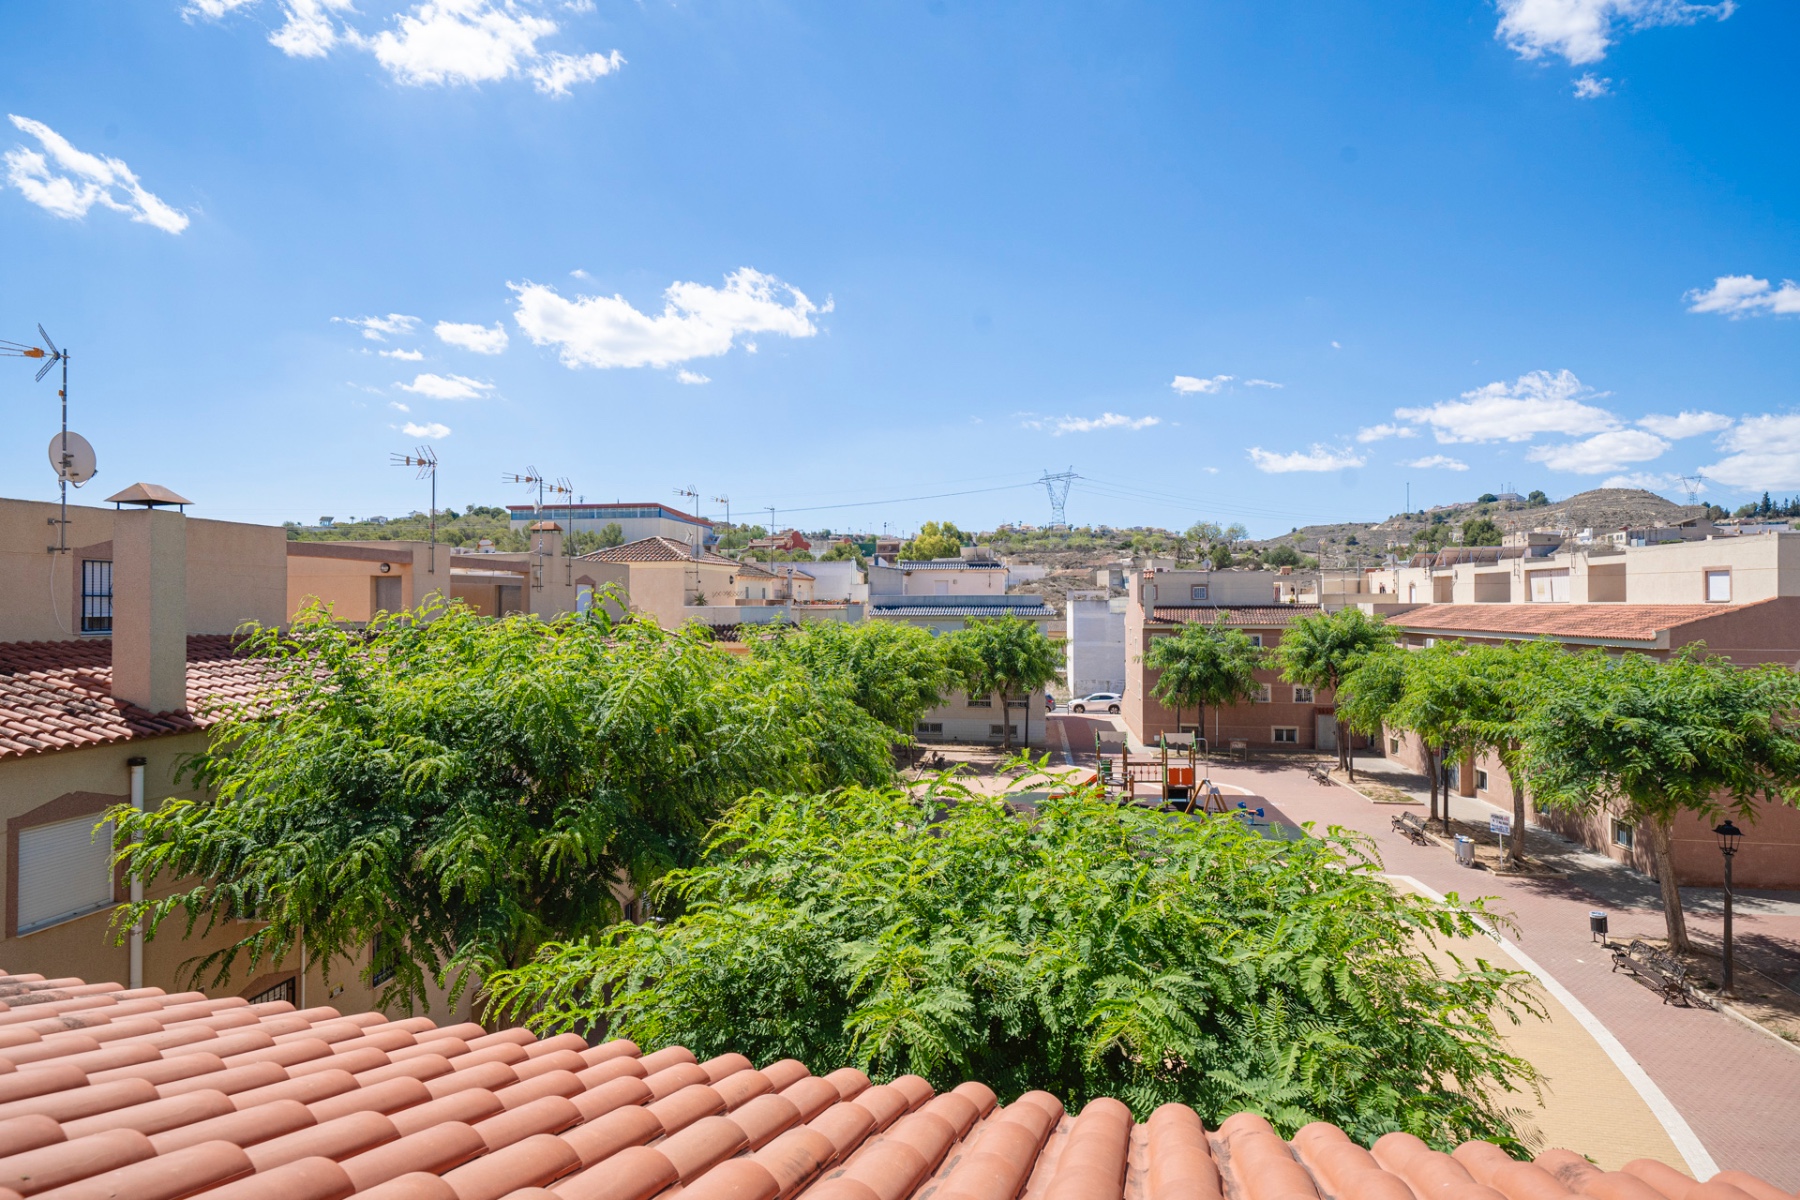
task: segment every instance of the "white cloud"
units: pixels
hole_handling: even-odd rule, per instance
[[[402,426],[402,431],[411,437],[420,437],[432,439],[441,439],[448,436],[451,432],[450,428],[440,423],[434,422],[419,424],[408,422]]]
[[[332,322],[352,325],[361,329],[365,338],[374,341],[385,341],[387,335],[404,335],[412,333],[419,323],[419,318],[391,312],[384,317],[359,317],[355,318],[333,317]]]
[[[560,53],[547,53],[528,69],[537,89],[545,94],[565,96],[573,84],[595,80],[613,72],[626,64],[620,51],[614,50],[608,54],[592,53],[572,56]]]
[[[1106,412],[1096,418],[1066,416],[1051,418],[1035,417],[1022,421],[1022,427],[1037,430],[1048,430],[1054,437],[1068,433],[1084,433],[1112,429],[1139,430],[1161,424],[1160,418],[1152,416],[1134,418],[1111,412]]]
[[[1721,313],[1735,318],[1767,312],[1782,315],[1800,314],[1800,285],[1786,279],[1778,288],[1772,287],[1769,281],[1748,275],[1717,277],[1711,288],[1690,290],[1682,297],[1689,302],[1688,312],[1698,313]]]
[[[1654,491],[1662,491],[1670,488],[1681,481],[1667,475],[1644,472],[1633,472],[1609,476],[1599,486],[1603,488],[1630,488]],[[1699,485],[1699,491],[1705,491],[1704,482]]]
[[[1638,426],[1662,437],[1675,440],[1716,432],[1729,428],[1733,423],[1733,419],[1725,415],[1708,411],[1684,411],[1674,416],[1653,414],[1645,416],[1636,422]]]
[[[703,385],[711,382],[710,376],[684,369],[677,373],[678,382],[688,385]]]
[[[1388,423],[1384,423],[1360,429],[1355,436],[1357,442],[1366,444],[1392,437],[1405,438],[1416,438],[1418,431],[1413,427]]]
[[[574,85],[610,75],[626,63],[621,53],[568,53],[540,48],[539,43],[558,34],[559,25],[543,13],[546,0],[423,0],[395,16],[391,27],[370,35],[350,21],[356,12],[353,0],[281,0],[282,23],[267,40],[290,57],[322,58],[341,47],[369,51],[398,83],[415,86],[476,84],[528,77],[543,94],[565,97]],[[218,19],[260,0],[190,0],[186,15]],[[587,11],[576,5],[563,5],[573,12]]]
[[[1714,464],[1702,468],[1702,473],[1716,482],[1744,490],[1800,489],[1800,412],[1742,418],[1736,426],[1719,438],[1719,445],[1729,456]]]
[[[1591,73],[1586,73],[1577,79],[1573,88],[1573,93],[1578,99],[1593,99],[1610,94],[1612,79],[1597,77]]]
[[[440,320],[434,328],[435,335],[444,343],[485,355],[496,355],[502,353],[509,344],[509,338],[502,324],[498,322],[491,328],[478,324],[456,323]]]
[[[389,402],[389,407],[394,410],[403,413],[411,413],[410,406],[402,402],[396,400]]]
[[[1183,394],[1192,394],[1196,393],[1213,394],[1220,392],[1225,384],[1233,380],[1232,375],[1219,375],[1209,378],[1202,378],[1177,374],[1170,385],[1176,392]]]
[[[1621,423],[1612,413],[1583,402],[1600,394],[1584,386],[1570,371],[1534,371],[1511,383],[1496,382],[1462,394],[1461,400],[1441,402],[1429,407],[1396,409],[1397,418],[1431,426],[1439,443],[1457,443],[1497,441],[1526,441],[1538,433],[1587,434],[1617,429]]]
[[[1257,378],[1245,379],[1245,386],[1250,387],[1254,387],[1276,389],[1280,389],[1285,386],[1280,383]]]
[[[571,277],[583,280],[590,280],[592,277],[585,269],[577,268],[570,271]]]
[[[96,205],[127,215],[134,222],[148,224],[170,234],[179,234],[189,225],[189,217],[145,189],[138,178],[122,160],[81,152],[44,123],[9,113],[13,126],[39,141],[42,151],[18,146],[4,154],[9,183],[30,202],[63,219],[80,219]]]
[[[1251,447],[1249,455],[1257,469],[1267,473],[1324,472],[1364,466],[1366,459],[1346,449],[1335,449],[1315,443],[1309,451],[1278,454],[1265,451],[1259,447]]]
[[[379,356],[402,361],[421,361],[424,357],[421,351],[410,349],[397,348],[380,351]]]
[[[1734,0],[1720,0],[1716,3],[1694,3],[1687,0],[1498,0],[1501,17],[1495,34],[1524,59],[1537,59],[1548,53],[1559,55],[1574,66],[1601,61],[1620,28],[1639,30],[1656,26],[1692,24],[1705,17],[1728,18],[1735,9]]]
[[[460,375],[441,376],[433,373],[422,373],[417,375],[411,384],[402,383],[397,385],[403,390],[437,400],[454,400],[477,399],[493,388],[491,384]]]
[[[1617,470],[1624,465],[1655,459],[1668,450],[1669,442],[1648,431],[1627,429],[1604,432],[1578,442],[1535,447],[1526,455],[1530,460],[1540,462],[1554,470],[1588,474],[1601,474]]]
[[[1424,469],[1445,469],[1455,471],[1465,471],[1469,469],[1468,464],[1456,458],[1439,454],[1423,457],[1405,462],[1401,465],[1413,468]]]
[[[732,272],[721,289],[693,282],[675,282],[664,292],[665,306],[656,316],[638,311],[620,295],[566,298],[548,286],[530,283],[509,285],[518,297],[515,318],[522,332],[537,346],[557,346],[561,361],[567,367],[665,367],[697,358],[724,356],[740,335],[769,333],[798,338],[814,336],[818,331],[812,315],[830,312],[833,304],[815,305],[804,293],[774,277],[746,267]],[[745,350],[754,353],[754,342],[745,342]]]

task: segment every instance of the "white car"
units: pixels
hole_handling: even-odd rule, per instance
[[[1102,692],[1079,698],[1072,699],[1070,703],[1070,712],[1076,714],[1085,713],[1091,707],[1098,711],[1102,710],[1108,713],[1117,714],[1122,710],[1120,706],[1122,698],[1119,694]]]

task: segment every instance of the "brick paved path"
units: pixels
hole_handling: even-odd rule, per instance
[[[1723,1013],[1665,1005],[1653,991],[1612,970],[1609,957],[1588,936],[1587,911],[1607,909],[1614,940],[1663,933],[1663,920],[1652,891],[1606,887],[1604,897],[1575,879],[1522,880],[1459,868],[1446,848],[1416,846],[1391,831],[1389,806],[1371,804],[1343,787],[1322,788],[1308,779],[1299,766],[1217,765],[1213,778],[1250,788],[1297,822],[1337,824],[1372,836],[1388,871],[1413,877],[1441,892],[1495,896],[1519,925],[1513,939],[1537,964],[1582,1002],[1634,1057],[1694,1131],[1720,1169],[1744,1169],[1788,1190],[1800,1189],[1800,1051]],[[1738,918],[1738,936],[1800,943],[1800,917],[1747,913]],[[1717,919],[1689,907],[1690,931],[1717,937]]]

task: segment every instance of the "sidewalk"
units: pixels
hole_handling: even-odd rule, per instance
[[[1587,1010],[1622,1049],[1628,1075],[1633,1064],[1647,1076],[1650,1109],[1664,1098],[1663,1124],[1686,1157],[1689,1171],[1705,1179],[1709,1166],[1747,1170],[1789,1191],[1800,1187],[1800,1049],[1724,1013],[1666,1005],[1649,989],[1611,970],[1610,958],[1589,937],[1587,915],[1592,908],[1609,912],[1613,940],[1663,933],[1663,920],[1654,882],[1574,847],[1563,864],[1571,873],[1559,878],[1505,877],[1460,868],[1445,848],[1417,846],[1391,831],[1392,806],[1375,806],[1342,786],[1319,787],[1295,763],[1216,764],[1213,777],[1250,788],[1296,822],[1343,826],[1371,837],[1387,870],[1442,893],[1494,896],[1518,925],[1512,937],[1522,952]],[[1738,894],[1737,937],[1784,962],[1789,972],[1800,971],[1800,895],[1793,893]],[[1719,937],[1719,890],[1683,889],[1690,930],[1696,937]],[[1484,822],[1492,806],[1457,796],[1453,816]],[[1575,1100],[1592,1081],[1566,1077],[1551,1080],[1553,1095]],[[1578,1103],[1603,1125],[1611,1121],[1606,1104]],[[1582,1149],[1599,1154],[1599,1141]]]

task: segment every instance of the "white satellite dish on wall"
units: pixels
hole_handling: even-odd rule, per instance
[[[85,438],[74,432],[54,434],[48,448],[48,457],[54,471],[65,481],[79,486],[93,477],[96,472],[96,457],[93,448]]]

